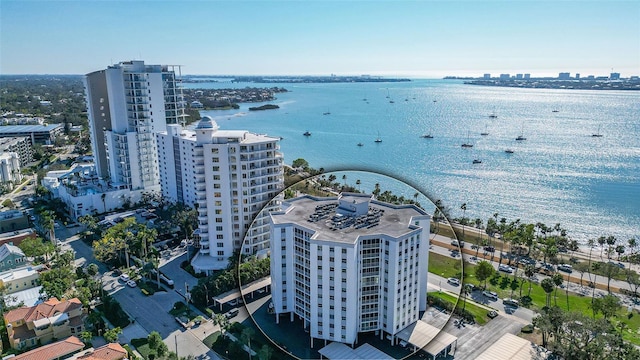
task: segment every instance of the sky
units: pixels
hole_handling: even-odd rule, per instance
[[[182,74],[261,75],[357,75],[362,74],[435,78],[449,75],[462,76],[480,76],[484,73],[529,73],[533,76],[557,76],[559,72],[601,75],[618,72],[624,77],[640,74],[640,1],[274,1],[58,1],[0,0],[0,74],[84,74],[105,68],[111,64],[134,59],[156,64],[182,65]]]

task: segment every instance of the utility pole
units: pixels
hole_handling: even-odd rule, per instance
[[[178,351],[178,346],[177,339],[177,335],[174,335],[175,345],[175,350],[176,356],[179,360]]]

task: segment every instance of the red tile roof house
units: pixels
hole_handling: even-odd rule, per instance
[[[110,343],[96,349],[92,348],[82,351],[85,345],[76,336],[72,336],[64,340],[49,344],[40,347],[15,356],[12,360],[55,360],[59,359],[78,360],[121,360],[127,358],[127,352],[119,343]]]
[[[76,355],[68,360],[119,360],[126,359],[128,355],[127,351],[120,344],[116,343],[109,343],[105,345],[96,349],[90,349]]]
[[[17,349],[24,349],[35,346],[39,344],[45,344],[57,339],[62,339],[81,332],[85,330],[84,325],[84,320],[86,316],[86,311],[78,298],[60,301],[55,298],[51,298],[43,303],[30,307],[24,307],[12,310],[4,314],[4,321],[7,328],[8,337],[12,348]]]
[[[40,347],[15,356],[12,360],[53,360],[67,357],[82,350],[86,345],[76,337],[72,336],[64,340],[49,344]]]

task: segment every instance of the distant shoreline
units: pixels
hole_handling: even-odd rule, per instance
[[[515,80],[484,79],[480,80],[466,80],[463,84],[472,85],[504,87],[527,88],[556,89],[583,90],[615,90],[640,91],[640,80],[568,80],[546,79]]]

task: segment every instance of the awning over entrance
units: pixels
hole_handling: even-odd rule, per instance
[[[213,298],[214,302],[219,304],[221,311],[222,309],[222,305],[230,301],[235,299],[239,299],[243,293],[246,295],[251,294],[255,291],[260,289],[265,288],[271,284],[271,280],[270,276],[268,276],[244,285],[241,287],[242,291],[238,290],[232,290],[219,295]]]
[[[369,359],[392,360],[394,358],[369,344],[364,344],[359,347],[354,349],[342,343],[336,342],[332,342],[318,351],[324,357],[331,360],[336,359]]]
[[[501,359],[518,360],[545,359],[546,357],[544,348],[538,346],[527,340],[512,334],[507,333],[475,359],[482,360],[503,360]]]
[[[418,321],[408,326],[396,334],[397,337],[416,347],[425,351],[434,357],[447,349],[451,345],[457,342],[457,337],[443,331],[419,319]]]

